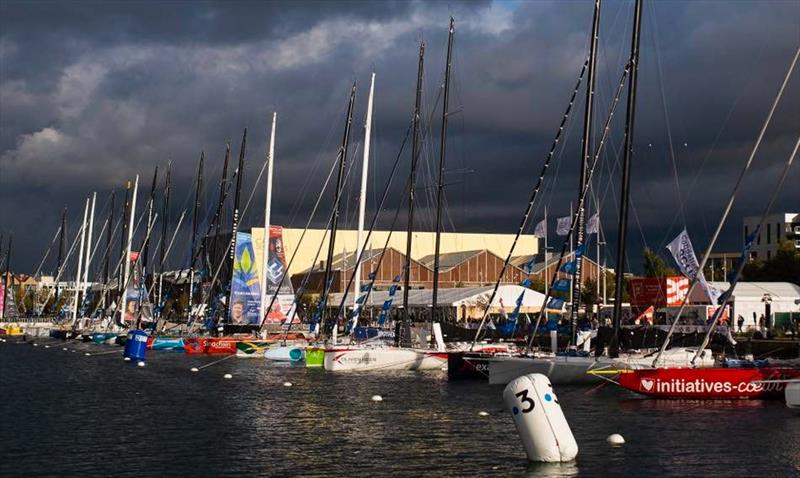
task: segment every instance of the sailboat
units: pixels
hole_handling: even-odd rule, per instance
[[[595,0],[588,67],[588,81],[584,122],[579,202],[571,220],[569,232],[562,248],[561,256],[556,267],[534,330],[534,334],[551,302],[547,300],[557,285],[558,271],[562,270],[572,275],[572,304],[570,313],[573,343],[577,342],[576,335],[577,311],[580,299],[581,256],[585,250],[583,214],[587,191],[599,156],[607,137],[611,120],[627,76],[628,88],[623,170],[623,185],[620,220],[620,244],[618,248],[618,258],[621,262],[625,253],[624,237],[627,231],[627,209],[629,185],[629,167],[631,158],[636,96],[642,4],[641,0],[636,1],[630,56],[605,123],[599,145],[593,153],[590,149],[593,117],[593,104],[598,34],[600,15],[600,0]],[[487,358],[489,384],[505,384],[522,375],[530,373],[541,373],[547,375],[553,384],[586,384],[601,381],[601,376],[590,372],[612,368],[622,363],[630,367],[643,367],[650,359],[639,353],[624,354],[620,359],[616,347],[619,330],[622,281],[625,266],[618,263],[616,274],[618,278],[614,338],[609,356],[602,356],[602,347],[596,346],[596,356],[589,356],[587,343],[583,352],[573,348],[563,353],[539,354],[534,355],[527,353],[520,356],[500,356]],[[658,358],[661,365],[686,365],[695,354],[695,350],[680,348]],[[561,268],[568,242],[577,230],[577,246],[571,262]]]
[[[402,334],[402,343],[391,345],[378,341],[368,342],[354,346],[330,346],[325,348],[324,357],[324,366],[327,371],[373,371],[396,370],[440,370],[447,365],[447,355],[439,323],[434,322],[431,327],[438,346],[434,349],[411,346],[409,334],[407,307],[404,306],[404,326],[399,330]],[[455,23],[451,16],[448,33],[448,43],[443,98],[443,111],[437,201],[437,221],[434,276],[432,299],[433,322],[437,315],[438,269],[443,181],[443,172],[445,155],[448,113],[449,89],[452,61],[452,51]],[[420,47],[415,113],[413,125],[412,168],[409,189],[409,231],[412,227],[415,171],[419,153],[419,145],[420,105],[424,59],[424,42]],[[364,167],[362,171],[366,174],[374,82],[373,74],[368,107],[364,157]],[[361,197],[363,206],[365,198],[366,179],[362,179]],[[404,270],[407,284],[411,271],[407,260]],[[409,232],[406,246],[410,249],[411,234]],[[403,295],[407,306],[407,285]],[[394,284],[390,296],[397,290],[397,284]],[[359,258],[363,253],[363,246],[359,244],[361,251]],[[363,216],[358,223],[363,226]],[[396,337],[396,342],[400,342],[401,337]]]
[[[740,363],[726,361],[719,366],[704,368],[683,368],[655,367],[632,370],[622,370],[618,377],[618,383],[621,387],[643,395],[659,398],[684,399],[758,399],[779,397],[792,379],[800,379],[800,367],[772,365],[768,360]],[[694,254],[683,254],[678,257],[686,258],[680,265],[690,268],[694,274],[690,290],[698,283],[703,283],[703,268],[733,205],[743,179],[750,167],[774,112],[778,105],[800,55],[799,47],[764,123],[749,157],[737,180],[725,210],[701,262],[697,263]],[[782,174],[773,190],[757,227],[746,239],[739,265],[727,290],[719,297],[718,304],[725,304],[732,295],[749,256],[752,245],[758,236],[780,192],[800,146],[799,136],[793,150],[785,164]],[[693,366],[698,358],[702,356],[713,332],[722,315],[724,307],[720,306],[715,312],[702,343],[691,362]],[[684,230],[682,243],[691,247]],[[671,328],[669,337],[680,317],[680,311]]]

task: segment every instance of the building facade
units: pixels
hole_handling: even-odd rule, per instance
[[[800,214],[796,213],[780,213],[767,216],[763,229],[760,231],[753,244],[750,255],[750,259],[768,260],[775,256],[781,241],[791,241],[795,248],[800,251]],[[761,218],[760,216],[748,216],[743,218],[743,244],[746,239],[757,227]]]

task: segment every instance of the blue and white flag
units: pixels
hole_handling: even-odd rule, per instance
[[[536,224],[534,231],[534,235],[538,237],[543,238],[546,236],[546,220],[543,220]]]
[[[700,267],[698,262],[690,239],[685,228],[675,239],[666,246],[675,260],[681,272],[691,280],[697,280],[709,298],[711,304],[716,304],[722,292],[708,284],[703,274],[698,272]]]
[[[586,225],[586,234],[597,234],[599,231],[599,215],[597,212],[588,219]]]
[[[552,309],[561,310],[564,305],[565,301],[564,299],[558,298],[551,298],[548,303],[547,306],[548,309]]]
[[[522,265],[522,268],[525,273],[530,275],[533,271],[533,269],[535,262],[535,257],[534,255],[531,259]]]
[[[519,315],[520,311],[524,298],[525,290],[523,290],[520,294],[516,300],[515,307],[509,317],[509,320],[516,322]]]
[[[571,227],[571,222],[572,216],[567,216],[563,217],[557,219],[556,235],[561,236],[565,236],[569,234]]]
[[[386,320],[389,311],[390,311],[396,292],[398,289],[400,281],[404,273],[402,271],[401,274],[396,275],[393,279],[392,285],[389,290],[389,297],[384,303],[381,312],[379,316],[378,323],[381,326],[383,326]]]
[[[556,281],[552,288],[555,292],[556,291],[564,292],[569,290],[571,282],[569,279],[558,279],[560,280]]]
[[[581,244],[575,249],[574,253],[576,258],[579,258],[583,256],[585,252],[586,248],[586,244]]]
[[[559,269],[563,272],[570,274],[575,274],[575,273],[577,269],[577,260],[573,260],[562,265],[561,269]]]

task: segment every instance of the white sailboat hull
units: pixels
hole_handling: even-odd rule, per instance
[[[551,357],[496,357],[489,360],[489,384],[494,385],[504,385],[521,376],[533,373],[539,373],[547,376],[553,385],[572,384],[591,384],[600,382],[602,378],[586,373],[590,370],[608,368],[613,365],[611,359],[604,357],[597,358],[591,357],[559,356]]]
[[[696,349],[684,348],[675,347],[667,350],[662,354],[658,361],[657,366],[673,368],[680,367],[687,367],[691,366],[691,361],[696,353]],[[615,368],[637,369],[652,368],[655,355],[629,354],[631,355],[621,356],[613,361]],[[706,353],[695,362],[694,367],[711,367],[716,365],[710,351]]]
[[[391,347],[346,347],[326,349],[324,363],[325,369],[329,371],[363,371],[406,370],[440,370],[447,365],[446,354],[428,350]]]

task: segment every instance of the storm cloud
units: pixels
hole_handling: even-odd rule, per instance
[[[456,17],[456,34],[448,147],[447,230],[514,232],[587,53],[593,2],[502,1],[436,2],[363,1],[225,2],[144,1],[132,2],[4,2],[0,3],[0,230],[15,237],[14,269],[23,272],[34,269],[58,225],[61,207],[68,206],[71,235],[76,232],[86,194],[98,190],[101,206],[109,192],[140,173],[141,191],[146,192],[154,166],[172,162],[175,216],[188,205],[200,150],[206,152],[206,202],[212,203],[226,140],[231,139],[235,158],[243,128],[249,128],[245,196],[255,189],[253,204],[244,221],[256,225],[264,192],[254,181],[263,163],[271,112],[278,111],[273,223],[296,227],[303,226],[338,147],[350,84],[357,82],[355,143],[360,140],[370,72],[377,73],[370,209],[399,149],[412,115],[419,41],[426,42],[425,95],[426,134],[421,185],[430,186],[438,158],[441,106],[438,94],[443,76],[448,17]],[[633,175],[632,266],[643,245],[659,249],[685,225],[700,249],[706,244],[800,41],[800,3],[793,1],[673,1],[645,2]],[[800,129],[800,73],[794,73],[720,244],[720,250],[736,250],[741,244],[741,215],[759,214]],[[633,2],[605,0],[602,13],[595,128],[598,136],[629,51]],[[536,214],[547,204],[550,216],[564,215],[576,197],[583,97],[581,92]],[[624,98],[593,182],[610,245],[614,245]],[[800,193],[791,185],[782,192],[776,211],[800,210]],[[425,188],[419,227],[431,227],[432,188]],[[794,168],[787,184],[800,184],[800,168]],[[350,185],[346,202],[355,209],[355,189]],[[400,194],[393,194],[388,208],[397,207]],[[173,266],[181,265],[183,250],[173,258]],[[395,192],[406,179],[396,179]]]

